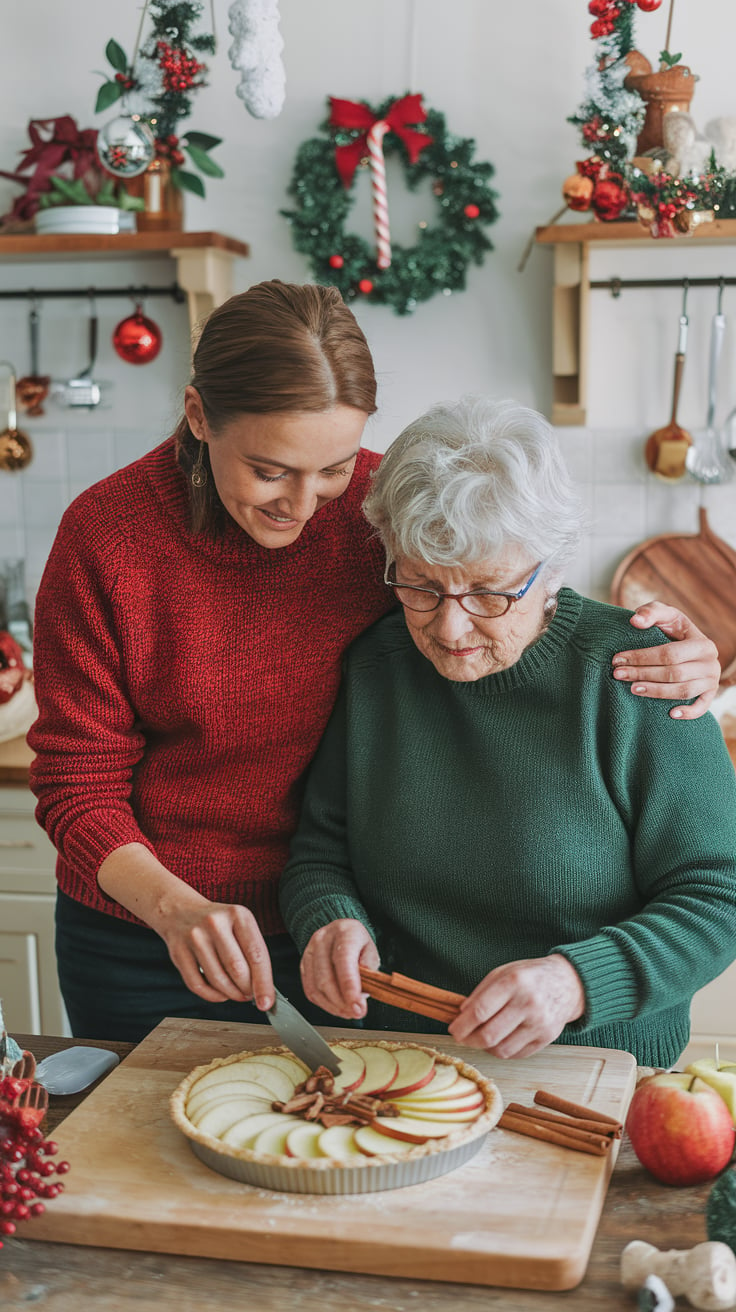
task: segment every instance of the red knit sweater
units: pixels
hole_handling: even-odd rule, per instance
[[[380,456],[362,450],[348,490],[316,512],[294,544],[274,551],[262,548],[231,520],[220,540],[190,533],[186,480],[176,465],[172,440],[80,495],[64,514],[39,590],[35,618],[34,669],[39,716],[27,739],[37,755],[30,773],[37,817],[58,850],[57,879],[62,890],[77,901],[130,921],[136,918],[102,892],[95,877],[100,864],[116,847],[133,842],[145,843],[168,869],[211,900],[249,905],[265,934],[283,930],[275,892],[297,817],[304,775],[332,709],[346,645],[392,605],[382,580],[382,550],[359,509]]]

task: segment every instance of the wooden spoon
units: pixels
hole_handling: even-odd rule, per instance
[[[33,451],[30,439],[26,433],[16,427],[16,378],[13,366],[5,361],[0,361],[0,365],[8,370],[9,378],[9,399],[6,428],[0,434],[0,470],[8,472],[16,472],[26,467],[32,459]]]
[[[33,299],[29,319],[31,373],[18,380],[16,388],[18,403],[30,417],[42,416],[45,412],[42,404],[48,393],[51,380],[49,376],[40,376],[38,364],[39,317],[35,301]]]
[[[686,472],[687,453],[692,443],[691,434],[677,424],[676,418],[685,360],[688,328],[688,318],[686,313],[687,283],[684,292],[682,311],[679,321],[679,335],[674,374],[672,412],[669,423],[651,434],[645,445],[644,456],[649,469],[663,479],[670,481],[682,478]]]

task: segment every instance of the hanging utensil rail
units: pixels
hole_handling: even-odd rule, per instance
[[[187,294],[176,282],[165,286],[133,285],[122,287],[91,287],[68,289],[40,289],[36,288],[0,290],[0,299],[58,299],[88,297],[130,297],[135,300],[147,299],[152,296],[171,296],[176,303],[185,303]]]
[[[736,286],[736,277],[711,277],[668,279],[622,279],[614,276],[608,279],[592,281],[588,284],[591,290],[608,290],[613,298],[618,298],[622,290],[650,288],[676,287],[680,288]]]

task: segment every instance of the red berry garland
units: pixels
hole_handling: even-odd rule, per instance
[[[163,41],[158,41],[156,45],[159,66],[163,74],[163,81],[165,90],[171,92],[183,92],[204,84],[196,82],[196,78],[202,73],[206,71],[206,66],[187,54],[184,49],[175,49]]]
[[[54,1163],[48,1160],[58,1152],[57,1144],[51,1140],[44,1140],[39,1124],[46,1109],[23,1106],[23,1095],[33,1084],[29,1079],[0,1078],[0,1236],[12,1236],[18,1223],[45,1212],[44,1200],[54,1199],[64,1188],[61,1182],[46,1183],[50,1176],[65,1174],[69,1168],[69,1162]]]

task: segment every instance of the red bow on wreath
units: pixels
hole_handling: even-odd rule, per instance
[[[331,110],[330,127],[352,130],[361,129],[361,135],[346,145],[335,145],[336,167],[345,189],[351,186],[356,168],[367,153],[367,138],[370,128],[380,120],[365,103],[356,102],[330,97]],[[400,137],[406,147],[410,162],[416,163],[421,150],[432,143],[433,138],[424,132],[415,130],[411,125],[425,123],[427,116],[420,93],[406,96],[394,102],[380,121],[385,122],[390,130]]]

